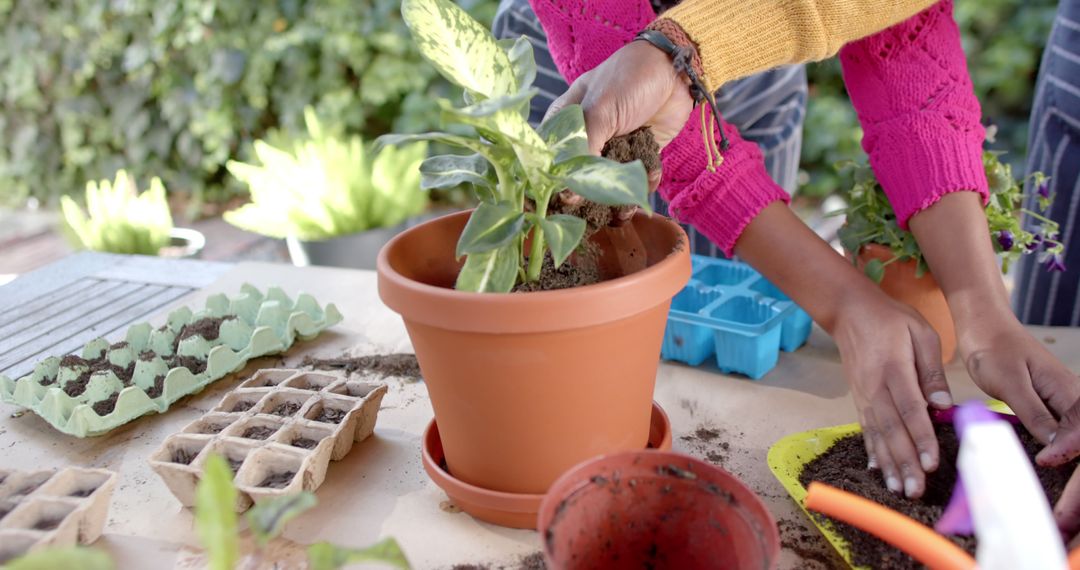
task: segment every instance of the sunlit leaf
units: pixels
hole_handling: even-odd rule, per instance
[[[564,180],[567,188],[587,199],[598,203],[610,205],[636,205],[651,213],[648,197],[649,186],[645,169],[640,160],[627,163],[620,163],[598,157],[586,156],[573,159],[573,168]]]

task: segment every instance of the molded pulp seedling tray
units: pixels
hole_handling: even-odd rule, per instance
[[[214,453],[224,456],[233,470],[239,494],[235,509],[243,512],[255,501],[275,496],[315,490],[324,481],[329,462],[342,459],[356,442],[364,440],[373,433],[381,402],[388,389],[386,384],[349,380],[333,374],[286,369],[265,369],[258,372],[225,397],[214,409],[166,440],[150,459],[150,464],[185,508],[194,505],[196,488],[207,459]]]
[[[692,259],[693,271],[690,281],[672,301],[662,348],[662,358],[697,366],[714,356],[717,365],[723,372],[737,372],[755,379],[761,378],[777,364],[779,350],[794,351],[807,341],[812,325],[811,317],[751,267],[741,262],[694,255]]]
[[[786,436],[775,443],[769,450],[767,462],[774,475],[796,503],[850,567],[860,570],[870,570],[866,567],[853,566],[849,543],[834,530],[831,522],[819,516],[812,516],[805,506],[807,491],[799,479],[806,465],[829,450],[837,441],[853,434],[862,433],[858,423],[848,424],[811,430]],[[1003,413],[1011,413],[1008,407],[998,401],[991,401],[987,404],[992,410]]]
[[[178,398],[200,391],[210,383],[243,368],[250,359],[287,350],[297,338],[310,339],[343,319],[333,303],[321,308],[312,296],[301,293],[294,302],[279,288],[270,288],[265,296],[255,287],[245,284],[238,295],[232,298],[219,294],[209,297],[203,310],[195,312],[185,306],[172,311],[162,327],[155,329],[148,323],[138,323],[128,328],[124,341],[111,345],[104,339],[95,339],[83,347],[81,357],[50,357],[40,362],[32,373],[16,381],[0,375],[0,400],[28,408],[62,432],[79,437],[100,435],[150,412],[164,413]],[[216,337],[206,339],[198,325],[219,320]],[[131,381],[122,381],[116,372],[126,370]],[[85,385],[85,389],[69,388],[69,383]]]
[[[68,468],[60,471],[39,471],[27,472],[0,470],[0,565],[31,552],[48,548],[90,544],[102,535],[111,496],[117,479],[114,472],[96,469]]]

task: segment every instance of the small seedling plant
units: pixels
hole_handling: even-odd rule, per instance
[[[1064,271],[1064,246],[1059,240],[1059,225],[1044,215],[1053,202],[1044,173],[1037,172],[1022,180],[1014,179],[1010,165],[1000,161],[1000,152],[984,151],[983,162],[989,184],[990,197],[985,209],[990,235],[995,251],[999,254],[1003,274],[1022,255],[1037,254],[1048,271]],[[915,261],[917,265],[916,275],[921,278],[929,269],[913,234],[900,228],[893,209],[868,164],[849,162],[839,166],[841,170],[850,172],[855,182],[847,193],[848,207],[832,214],[846,216],[846,223],[838,232],[842,246],[857,264],[859,252],[868,244],[880,244],[889,248],[894,256],[886,261],[872,259],[862,267],[866,275],[880,284],[887,266],[895,262]],[[1025,196],[1023,186],[1029,179],[1037,194],[1038,213],[1022,207]],[[1029,232],[1021,224],[1021,213],[1037,221],[1037,228]]]
[[[647,174],[640,160],[623,164],[589,154],[582,108],[576,105],[564,108],[535,130],[527,121],[530,100],[538,91],[531,87],[537,71],[530,42],[524,37],[514,40],[498,40],[482,25],[449,0],[403,0],[402,14],[420,51],[443,76],[464,89],[464,105],[456,106],[447,100],[438,100],[444,122],[455,131],[381,136],[380,143],[396,145],[416,141],[435,141],[464,149],[471,154],[433,156],[421,163],[422,186],[427,189],[442,189],[470,185],[479,202],[457,242],[456,256],[467,258],[454,286],[460,291],[509,293],[516,284],[538,281],[547,251],[558,268],[581,243],[587,222],[575,216],[547,213],[553,194],[567,188],[588,200],[612,206],[635,205],[649,212]]]
[[[283,532],[288,522],[316,505],[316,497],[310,492],[282,496],[259,502],[245,514],[248,526],[255,539],[255,553],[241,564],[238,516],[233,509],[238,494],[233,482],[233,474],[226,460],[221,455],[212,455],[208,460],[196,491],[195,522],[196,531],[206,551],[209,570],[234,570],[238,568],[252,568],[275,567],[274,561],[265,559],[265,547]],[[367,548],[357,549],[340,547],[324,541],[310,545],[307,550],[309,570],[337,570],[349,564],[373,562],[404,570],[411,568],[395,539],[387,538]]]

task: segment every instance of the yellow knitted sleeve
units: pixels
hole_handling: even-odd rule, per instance
[[[706,79],[716,88],[724,83],[781,65],[821,60],[836,54],[843,45],[880,31],[905,20],[934,4],[937,0],[685,0],[662,16],[679,24],[698,46]]]

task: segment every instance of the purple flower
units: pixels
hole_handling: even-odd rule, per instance
[[[999,231],[997,238],[999,244],[1003,251],[1010,251],[1014,245],[1014,234],[1008,229]]]
[[[1046,268],[1048,272],[1066,272],[1066,267],[1061,254],[1055,253],[1048,258],[1045,262]]]
[[[1037,190],[1038,195],[1042,198],[1047,199],[1050,197],[1050,191],[1048,181],[1044,180],[1038,185]]]

